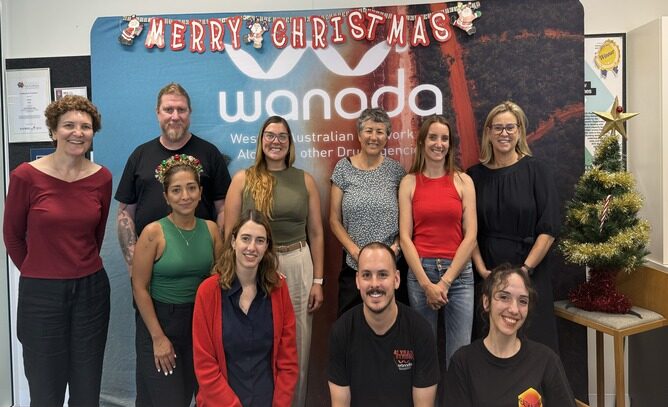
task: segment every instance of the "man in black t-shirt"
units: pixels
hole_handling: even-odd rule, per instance
[[[395,301],[394,294],[400,283],[394,252],[384,244],[376,242],[364,246],[359,253],[356,280],[363,302],[346,312],[335,323],[330,334],[330,351],[328,376],[332,407],[371,407],[375,406],[418,407],[434,407],[439,371],[436,345],[433,333],[427,321],[409,308]]]
[[[138,236],[146,225],[167,215],[170,212],[163,195],[163,186],[154,176],[156,167],[164,160],[176,154],[187,154],[195,157],[201,161],[204,170],[200,177],[203,189],[202,198],[196,210],[196,217],[216,221],[222,231],[224,201],[230,181],[230,176],[223,156],[214,145],[194,135],[189,130],[191,110],[190,96],[180,84],[170,83],[159,91],[156,112],[161,130],[160,136],[137,147],[126,163],[115,197],[119,204],[117,222],[119,242],[130,274],[135,245]]]

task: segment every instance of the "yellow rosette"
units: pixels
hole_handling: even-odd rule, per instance
[[[619,47],[614,40],[609,39],[609,40],[604,41],[598,49],[594,57],[594,62],[596,66],[601,72],[601,76],[605,79],[608,71],[612,71],[617,74],[621,58],[620,48]]]

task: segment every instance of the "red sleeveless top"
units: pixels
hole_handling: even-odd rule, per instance
[[[413,242],[421,258],[439,258],[452,259],[463,238],[462,223],[463,208],[461,199],[454,185],[453,175],[447,174],[441,177],[432,179],[420,173],[416,175],[416,183],[412,201],[413,223]]]

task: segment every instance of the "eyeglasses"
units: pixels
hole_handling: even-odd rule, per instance
[[[509,134],[513,134],[518,130],[519,126],[518,124],[508,124],[504,126],[505,125],[496,124],[498,125],[491,125],[490,127],[492,131],[496,134],[502,134],[504,130]]]
[[[263,137],[266,141],[271,142],[277,140],[281,143],[283,143],[287,142],[289,138],[289,134],[287,133],[280,133],[278,134],[270,132],[263,132]]]

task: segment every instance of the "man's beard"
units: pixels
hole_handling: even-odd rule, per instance
[[[174,128],[170,126],[165,126],[165,128],[163,128],[163,133],[169,140],[173,142],[177,142],[181,140],[187,133],[188,129],[189,128],[185,127]]]

